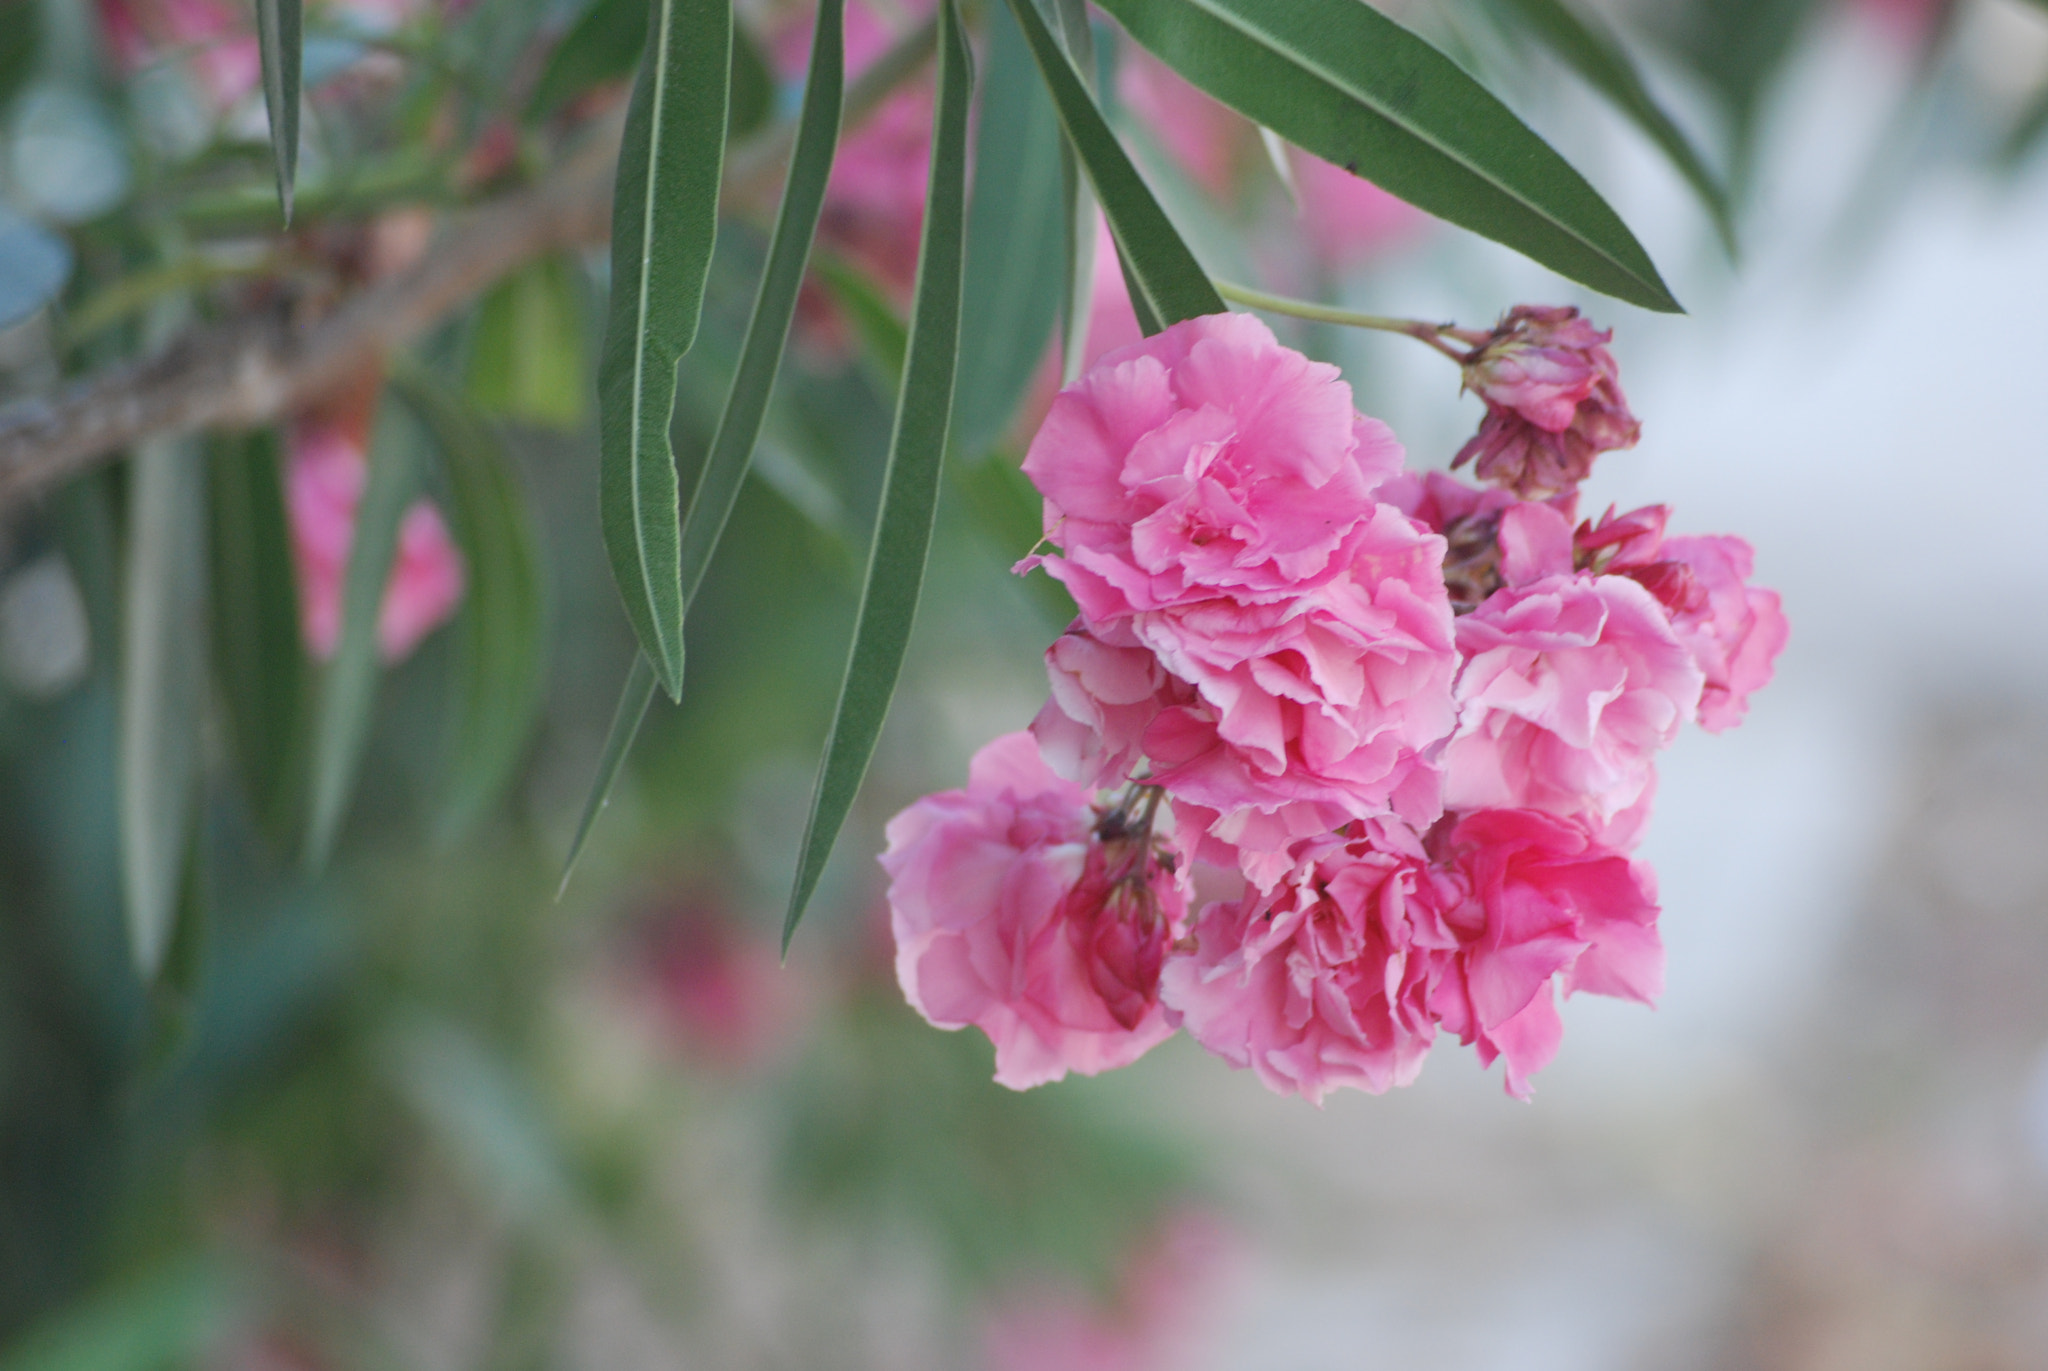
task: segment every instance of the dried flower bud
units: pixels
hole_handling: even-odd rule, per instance
[[[1588,475],[1594,458],[1602,452],[1634,446],[1641,431],[1619,387],[1617,366],[1604,345],[1612,334],[1595,329],[1575,308],[1517,306],[1465,363],[1465,387],[1481,397],[1488,409],[1479,431],[1458,453],[1453,469],[1476,459],[1476,475],[1526,498],[1544,498],[1573,488]]]

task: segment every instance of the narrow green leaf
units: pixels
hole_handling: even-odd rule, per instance
[[[293,210],[300,123],[302,43],[302,0],[255,0],[261,72],[279,199],[285,223],[289,225]]]
[[[975,322],[962,336],[955,410],[956,445],[963,456],[978,456],[1002,436],[1042,359],[1059,311],[1066,253],[1061,160],[1064,142],[1020,30],[1004,8],[988,10],[974,165],[1000,171],[975,178],[967,225],[963,317]]]
[[[992,453],[978,460],[953,464],[953,478],[963,501],[980,527],[992,556],[1006,571],[1042,540],[1044,499],[1008,453]],[[1053,634],[1066,630],[1078,612],[1071,595],[1060,582],[1039,569],[1021,579],[1021,584]]]
[[[125,584],[120,689],[119,804],[123,883],[130,948],[141,979],[152,983],[162,968],[173,930],[197,784],[199,723],[204,703],[206,513],[203,470],[198,451],[189,440],[163,440],[143,445],[134,457]]]
[[[606,808],[614,785],[656,691],[658,681],[644,654],[636,652],[599,759],[598,768],[564,863],[557,894],[558,900],[566,888],[600,813]]]
[[[670,698],[680,697],[683,657],[678,481],[669,431],[680,360],[694,342],[715,234],[727,109],[732,17],[730,0],[653,0],[648,41],[628,110],[614,194],[611,305],[600,371],[600,503],[606,547],[629,620]]]
[[[1208,278],[1143,181],[1103,117],[1082,78],[1040,14],[1034,0],[1009,0],[1010,9],[1017,19],[1048,88],[1065,135],[1075,151],[1102,206],[1113,237],[1129,268],[1133,302],[1143,301],[1139,315],[1165,325],[1225,309]]]
[[[495,434],[426,374],[406,367],[394,372],[393,387],[434,439],[447,480],[451,524],[466,565],[466,593],[458,619],[454,717],[439,824],[443,839],[457,838],[478,820],[500,794],[522,755],[540,705],[546,670],[545,641],[546,602],[537,538],[516,473]]]
[[[1635,63],[1617,36],[1597,19],[1580,13],[1564,0],[1496,0],[1507,11],[1627,117],[1659,148],[1696,194],[1708,212],[1729,255],[1736,253],[1736,236],[1729,199],[1724,186],[1687,135],[1648,90]]]
[[[187,843],[171,935],[159,975],[147,993],[148,1033],[135,1083],[144,1088],[159,1081],[186,1059],[196,1041],[201,993],[206,960],[209,918],[204,867],[203,823],[193,822]]]
[[[474,325],[464,385],[471,403],[482,413],[560,429],[575,429],[583,420],[586,398],[584,315],[568,261],[557,254],[537,260],[498,283],[483,299]]]
[[[685,610],[695,595],[743,485],[775,383],[815,235],[837,142],[844,94],[843,0],[821,0],[817,11],[806,90],[796,140],[776,222],[738,364],[714,438],[699,469],[683,516],[679,560]]]
[[[730,108],[727,137],[729,142],[737,142],[753,136],[766,126],[775,113],[776,77],[767,60],[744,26],[734,25],[730,69]]]
[[[1768,95],[1789,60],[1809,22],[1823,7],[1819,0],[1717,0],[1673,8],[1667,21],[1670,46],[1679,52],[1721,101],[1728,116],[1729,182],[1738,198],[1749,185],[1754,166],[1756,137]]]
[[[305,850],[306,864],[317,871],[328,859],[350,800],[369,731],[380,673],[378,622],[403,514],[419,487],[420,436],[398,406],[382,403],[378,408],[369,457],[369,474],[357,514],[344,586],[342,620],[335,651],[321,681],[314,725],[311,783],[311,810]]]
[[[938,88],[934,115],[932,157],[908,352],[876,528],[847,666],[800,852],[798,870],[782,935],[786,950],[866,771],[893,693],[915,616],[932,534],[952,406],[961,318],[968,119],[972,79],[971,58],[953,0],[940,0]]]
[[[1613,210],[1564,159],[1448,57],[1360,0],[1103,0],[1103,6],[1139,42],[1200,88],[1283,137],[1438,216],[1507,245],[1571,279],[1649,309],[1679,311],[1648,255]]]
[[[209,469],[211,520],[211,641],[216,687],[225,709],[232,750],[252,813],[272,841],[283,842],[293,825],[304,756],[304,716],[307,675],[277,439],[273,431],[216,440]]]
[[[2044,84],[2031,98],[2002,142],[1996,155],[1997,164],[2009,170],[2017,167],[2026,161],[2048,131],[2048,84]]]
[[[834,253],[820,248],[810,264],[813,275],[831,297],[842,318],[855,335],[861,357],[870,367],[873,378],[885,392],[899,388],[908,345],[908,326],[871,276]]]
[[[1086,345],[1092,321],[1098,208],[1081,171],[1071,143],[1060,138],[1060,159],[1063,196],[1065,248],[1061,302],[1061,384],[1072,384],[1079,376],[1086,361]],[[1056,34],[1089,91],[1095,89],[1097,60],[1092,26],[1087,15],[1086,0],[1055,0]]]
[[[639,59],[648,33],[648,0],[592,0],[551,51],[525,107],[528,120],[542,120],[594,87],[626,77]]]

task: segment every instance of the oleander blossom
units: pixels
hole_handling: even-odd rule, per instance
[[[1383,425],[1357,414],[1338,372],[1279,346],[1262,323],[1244,314],[1191,319],[1104,359],[1056,399],[1024,462],[1045,500],[1045,534],[1059,550],[1019,565],[1042,565],[1072,591],[1083,617],[1047,657],[1055,696],[1034,726],[1055,765],[1085,784],[1116,785],[1144,754],[1180,814],[1209,839],[1249,854],[1246,871],[1266,881],[1285,842],[1394,807],[1424,825],[1437,813],[1434,783],[1420,753],[1450,730],[1448,685],[1457,665],[1441,574],[1443,541],[1373,493],[1400,466],[1401,449]]]
[[[1184,929],[1186,906],[1184,865],[1151,830],[1157,794],[1132,806],[1095,809],[1090,789],[1058,777],[1044,764],[1029,733],[998,737],[974,755],[966,788],[925,796],[890,820],[882,863],[890,878],[888,892],[899,982],[910,1004],[938,1028],[980,1027],[996,1047],[996,1081],[1016,1089],[1127,1065],[1174,1032],[1175,1020],[1158,1000],[1158,981],[1168,948]]]
[[[1456,454],[1453,470],[1473,461],[1477,476],[1528,498],[1540,498],[1571,490],[1589,474],[1594,460],[1602,452],[1633,447],[1641,431],[1619,387],[1618,368],[1605,345],[1613,335],[1594,328],[1575,308],[1519,306],[1510,312],[1465,363],[1465,386],[1484,401],[1487,411],[1479,432]]]

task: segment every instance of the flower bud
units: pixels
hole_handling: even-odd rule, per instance
[[[1575,308],[1517,306],[1465,362],[1465,388],[1479,395],[1488,409],[1479,431],[1458,453],[1452,468],[1476,461],[1476,475],[1526,498],[1545,498],[1573,488],[1589,474],[1593,460],[1599,453],[1634,446],[1641,430],[1619,388],[1617,366],[1604,345],[1612,334],[1595,329]]]

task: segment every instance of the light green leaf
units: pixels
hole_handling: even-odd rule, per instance
[[[873,378],[885,392],[899,388],[908,344],[908,327],[871,277],[836,254],[820,248],[810,265],[817,281],[825,288],[859,345],[860,357],[869,367]]]
[[[158,1371],[195,1362],[245,1315],[246,1301],[215,1263],[180,1260],[106,1286],[29,1326],[0,1357],[0,1371]]]
[[[1061,385],[1071,385],[1080,375],[1086,359],[1086,344],[1092,320],[1098,211],[1094,197],[1083,176],[1071,142],[1060,139],[1064,218],[1065,252],[1062,296]],[[1097,60],[1092,26],[1087,15],[1086,0],[1055,0],[1056,34],[1088,90],[1094,90]]]
[[[1592,16],[1581,14],[1563,0],[1496,0],[1500,5],[1625,115],[1663,152],[1705,206],[1730,256],[1736,252],[1736,236],[1727,191],[1686,134],[1650,93],[1629,53],[1614,33]]]
[[[206,517],[204,474],[198,449],[187,439],[153,441],[138,450],[133,461],[120,668],[119,804],[123,886],[131,954],[145,983],[157,978],[171,940],[191,830],[198,777],[197,745],[204,702]]]
[[[255,0],[262,81],[279,198],[285,223],[289,225],[293,210],[300,123],[302,43],[302,0]]]
[[[821,212],[838,136],[844,92],[843,0],[822,0],[817,11],[806,91],[790,168],[740,357],[714,438],[697,473],[683,517],[679,557],[685,609],[695,595],[745,480],[775,383]]]
[[[1146,47],[1196,85],[1282,137],[1451,222],[1501,242],[1571,279],[1648,309],[1679,311],[1647,254],[1617,215],[1569,164],[1454,62],[1359,0],[1103,0],[1103,7]]]
[[[1208,278],[1158,204],[1106,122],[1078,72],[1037,9],[1035,0],[1009,0],[1010,9],[1017,19],[1048,88],[1064,133],[1084,168],[1127,267],[1134,307],[1142,324],[1149,320],[1161,326],[1225,309]]]
[[[305,850],[306,864],[317,871],[328,860],[353,791],[363,749],[367,742],[380,673],[378,622],[389,575],[396,554],[401,520],[420,483],[420,436],[399,406],[380,402],[372,437],[367,483],[358,509],[345,580],[341,626],[334,653],[320,684],[314,725],[310,817]]]
[[[1045,354],[1059,310],[1066,252],[1061,167],[1063,138],[1020,31],[1003,7],[988,10],[985,63],[974,164],[991,172],[976,178],[968,216],[962,317],[975,322],[962,336],[954,420],[957,447],[963,456],[978,456],[1001,437]]]
[[[916,613],[932,534],[952,406],[961,319],[968,119],[972,79],[972,61],[953,0],[940,0],[938,91],[935,106],[931,165],[908,350],[875,534],[845,674],[799,856],[798,871],[782,936],[785,951],[865,774],[893,693]]]
[[[575,429],[583,420],[587,394],[583,312],[569,262],[557,254],[540,259],[501,281],[483,300],[475,322],[464,383],[471,403],[482,413],[560,429]]]
[[[607,806],[614,785],[656,691],[657,679],[644,654],[636,652],[604,743],[597,770],[566,857],[557,893],[558,900],[565,890],[598,817]]]
[[[545,639],[546,605],[538,542],[518,478],[497,436],[426,374],[408,367],[394,372],[393,387],[422,422],[440,454],[450,496],[450,522],[465,562],[466,592],[457,621],[454,722],[439,824],[444,839],[464,833],[495,802],[523,753],[540,705],[546,672]]]
[[[304,717],[307,675],[277,440],[272,430],[216,440],[209,469],[211,519],[211,639],[216,687],[225,708],[232,750],[252,813],[273,840],[282,843],[293,826],[304,761]]]
[[[629,619],[670,698],[680,698],[683,658],[678,482],[669,431],[679,361],[694,342],[715,235],[727,111],[732,18],[730,0],[654,0],[647,45],[628,111],[614,193],[611,306],[600,370],[600,503],[605,544]]]

